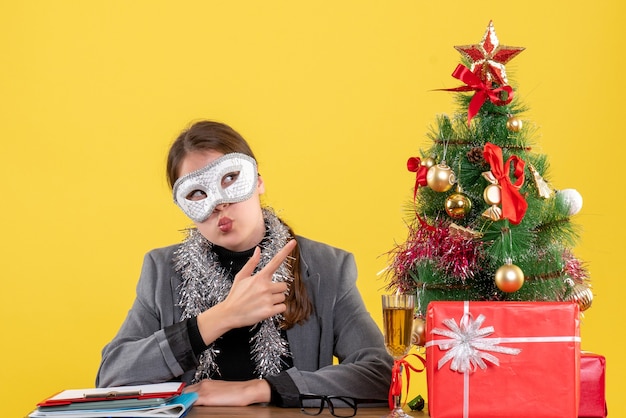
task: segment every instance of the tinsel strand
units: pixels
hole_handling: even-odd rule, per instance
[[[194,317],[225,299],[232,286],[229,271],[220,265],[217,256],[212,250],[213,244],[206,240],[197,229],[189,229],[187,237],[175,254],[174,259],[174,267],[181,275],[183,280],[179,288],[179,304],[183,309],[181,320]],[[279,314],[263,321],[256,325],[259,329],[251,339],[253,359],[255,363],[256,373],[259,377],[276,374],[281,371],[281,357],[290,355],[287,341],[282,337],[280,326],[283,316]],[[264,267],[287,242],[291,237],[288,229],[270,208],[264,208],[263,212],[266,225],[266,237],[261,246],[261,257],[255,273]],[[220,373],[215,358],[217,354],[213,343],[200,356],[198,368],[192,381],[196,382]],[[293,279],[291,275],[290,259],[282,263],[273,276],[272,281],[291,283]]]

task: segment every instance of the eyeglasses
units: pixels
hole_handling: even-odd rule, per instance
[[[312,416],[320,415],[324,409],[325,403],[327,406],[331,415],[341,418],[347,418],[355,416],[357,412],[357,408],[358,404],[382,405],[387,405],[388,400],[368,399],[359,399],[347,396],[341,396],[319,395],[306,393],[299,396],[301,410],[304,414]]]
[[[350,397],[342,396],[332,396],[308,394],[300,394],[300,404],[301,410],[304,414],[314,416],[321,414],[326,403],[331,415],[344,418],[356,416],[357,410],[357,405],[359,400]]]

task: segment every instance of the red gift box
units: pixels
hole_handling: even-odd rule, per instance
[[[578,416],[581,418],[604,418],[608,415],[605,394],[605,383],[606,361],[604,356],[587,352],[582,352],[581,357],[580,370],[580,397],[579,412]]]
[[[568,302],[431,302],[427,310],[426,331],[426,346],[428,406],[432,418],[527,418],[531,412],[534,418],[573,418],[578,417],[580,365],[579,309],[577,304]]]

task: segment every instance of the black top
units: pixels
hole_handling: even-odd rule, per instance
[[[251,352],[252,346],[251,341],[259,327],[247,326],[228,331],[214,342],[214,348],[218,354],[214,358],[220,374],[210,377],[215,379],[235,381],[241,381],[255,379],[255,366]],[[214,245],[212,249],[217,255],[220,265],[229,271],[229,279],[234,281],[234,276],[239,272],[254,253],[254,248],[241,252],[235,252],[219,246]],[[194,352],[198,357],[207,348],[202,339],[199,332],[196,318],[191,318],[187,323],[190,341]],[[294,365],[290,356],[283,359],[283,370]],[[282,335],[286,340],[286,334],[283,330]]]

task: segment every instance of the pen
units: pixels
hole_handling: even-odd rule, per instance
[[[114,391],[94,393],[87,393],[83,394],[83,398],[101,398],[103,397],[108,399],[121,397],[136,396],[141,396],[141,390],[133,390],[131,391]]]

